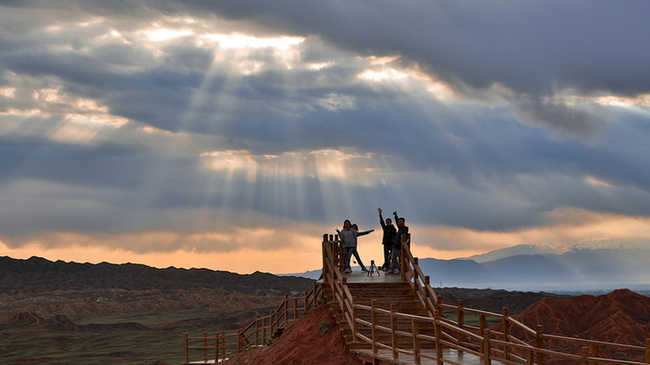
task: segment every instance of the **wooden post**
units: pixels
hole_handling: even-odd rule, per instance
[[[266,323],[268,316],[266,316],[262,318],[262,345],[266,345],[267,329],[267,325]]]
[[[439,307],[435,313],[434,327],[435,335],[436,349],[437,365],[443,365],[443,354],[441,340],[441,331],[440,327],[441,317],[441,312]]]
[[[357,342],[357,334],[356,327],[357,329],[356,318],[356,312],[353,303],[349,303],[352,311],[350,313],[350,317],[352,322],[351,326],[352,336],[352,342],[355,343]],[[343,302],[345,303],[348,299],[346,295],[344,290],[340,290],[343,292],[341,294]],[[347,284],[347,278],[343,276],[342,282],[342,286],[346,286]],[[344,303],[344,311],[348,310],[347,309],[347,305],[346,307]]]
[[[543,326],[540,324],[538,324],[536,330],[536,347],[540,348],[544,348],[543,333]],[[544,361],[544,357],[543,353],[539,352],[537,352],[537,364],[539,365],[543,365]]]
[[[307,299],[307,295],[305,295],[303,301],[303,316],[307,314],[308,308]]]
[[[284,301],[284,317],[285,329],[288,324],[289,320],[289,315],[288,304],[289,302],[288,295],[285,294]]]
[[[502,320],[504,335],[504,339],[502,339],[506,342],[509,342],[509,336],[510,322],[508,321],[508,317],[509,313],[507,308],[503,307],[502,309],[502,313],[503,317]],[[510,360],[510,347],[506,344],[505,343],[503,347],[504,355],[504,356],[506,360]]]
[[[458,326],[462,328],[464,324],[464,303],[462,299],[459,299],[458,301],[457,316],[457,322]]]
[[[599,347],[598,349],[598,344],[594,344],[596,343],[590,345],[590,356],[593,357],[598,357]],[[590,365],[597,365],[597,361],[594,360],[589,362]]]
[[[298,317],[298,310],[297,308],[298,304],[298,300],[299,299],[295,298],[293,300],[293,318],[295,321]]]
[[[650,338],[646,338],[645,345],[646,349],[645,350],[645,362],[650,364]]]
[[[207,333],[204,332],[203,334],[204,340],[203,353],[204,351],[204,362],[206,362],[207,364],[208,358],[208,346]]]
[[[464,324],[464,307],[463,300],[459,298],[458,302],[457,315],[457,323],[460,328],[463,328]],[[459,344],[464,341],[464,337],[462,333],[458,333],[458,340]],[[461,357],[463,356],[463,352],[460,350],[458,350],[458,356]]]
[[[397,329],[397,319],[395,315],[394,316],[395,310],[395,305],[391,303],[390,308],[391,331],[391,336],[392,340],[391,344],[392,350],[392,354],[393,360],[397,360],[399,356],[399,354],[397,350],[397,337],[396,333]]]
[[[376,299],[372,299],[371,302],[371,322],[372,324],[371,329],[372,345],[371,343],[373,356],[377,354],[377,349],[376,344],[377,340],[376,331],[376,327],[377,323],[376,318],[376,313],[375,309],[376,305]]]
[[[583,345],[578,353],[581,357],[580,362],[579,360],[580,365],[587,365],[591,362],[587,359],[589,356],[590,351],[590,347],[591,346]]]
[[[326,246],[327,242],[328,234],[324,234],[323,236],[322,249],[322,262],[323,260],[322,276],[324,281],[327,282],[327,273],[328,271],[326,262],[327,258],[326,251]]]
[[[484,343],[485,341],[484,348],[484,358],[485,364],[483,365],[491,365],[491,345],[490,341],[491,335],[491,330],[488,329],[484,338]]]
[[[413,348],[415,364],[418,365],[422,364],[421,363],[420,354],[420,344],[418,338],[417,339],[418,333],[418,328],[416,322],[412,318],[411,323],[412,334],[413,344]]]
[[[479,324],[480,328],[479,327],[480,335],[483,336],[485,335],[486,323],[485,315],[484,314],[480,314],[479,320]]]
[[[227,345],[225,335],[225,334],[222,330],[221,335],[221,339],[222,359],[225,359],[227,354]]]
[[[270,313],[269,322],[270,327],[269,332],[269,339],[272,339],[274,334],[274,326],[275,328],[274,319],[275,311],[274,311]]]
[[[219,338],[218,333],[215,333],[215,364],[218,364],[219,362]]]
[[[535,358],[533,350],[529,350],[528,353],[527,365],[534,365]]]
[[[185,357],[185,362],[188,363],[189,363],[189,342],[188,333],[184,333],[184,339]]]
[[[255,339],[255,344],[256,346],[260,345],[259,340],[260,322],[259,324],[260,318],[258,317],[256,317],[255,324],[256,322],[255,328],[256,326]]]
[[[241,348],[242,343],[241,338],[242,334],[240,330],[237,333],[237,357],[240,358],[242,348]]]

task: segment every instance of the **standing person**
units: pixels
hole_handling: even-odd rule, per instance
[[[374,229],[366,230],[368,231],[359,232],[359,229],[356,223],[352,225],[352,230],[356,232],[357,232],[354,238],[354,247],[352,253],[354,255],[362,269],[362,271],[366,272],[367,270],[365,266],[363,264],[360,258],[357,247],[357,238],[360,236],[366,235],[374,231]]]
[[[368,234],[374,230],[365,231],[363,232],[358,232],[358,228],[354,229],[350,221],[347,218],[344,222],[343,229],[342,231],[336,230],[342,242],[342,246],[344,250],[345,262],[345,273],[349,273],[352,271],[350,264],[351,257],[353,254],[356,258],[363,271],[367,271],[361,260],[357,250],[357,237]]]
[[[397,226],[397,232],[394,237],[391,258],[392,264],[390,273],[396,274],[400,272],[400,264],[399,260],[401,252],[401,242],[402,236],[408,234],[408,228],[405,224],[405,219],[402,217],[398,217],[397,211],[393,212]]]
[[[394,227],[390,218],[383,219],[382,212],[383,212],[381,208],[378,208],[379,219],[383,232],[382,244],[384,251],[384,263],[381,267],[382,270],[389,270],[391,265],[391,254],[394,242],[394,237],[397,231],[395,227]]]

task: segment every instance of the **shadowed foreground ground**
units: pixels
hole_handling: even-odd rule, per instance
[[[344,340],[340,333],[339,328],[326,305],[322,305],[312,311],[306,316],[291,324],[277,340],[273,345],[264,348],[251,350],[241,355],[239,359],[231,359],[223,364],[229,365],[272,365],[361,365],[357,357],[345,350]]]

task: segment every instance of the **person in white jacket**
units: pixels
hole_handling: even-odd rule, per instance
[[[344,250],[345,266],[345,273],[350,273],[351,271],[350,261],[353,254],[364,272],[367,270],[362,261],[357,250],[357,237],[371,233],[374,229],[369,230],[367,231],[359,232],[357,226],[351,224],[350,220],[345,219],[342,231],[336,230],[342,242],[342,246]]]

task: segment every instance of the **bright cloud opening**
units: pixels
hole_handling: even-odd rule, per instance
[[[179,30],[173,29],[160,28],[156,29],[145,31],[145,34],[150,41],[157,42],[167,41],[182,37],[188,36],[194,34],[193,30],[187,29],[177,29]]]
[[[274,48],[283,51],[300,44],[306,40],[302,37],[293,37],[289,36],[275,37],[258,37],[234,33],[236,34],[205,34],[201,35],[201,39],[217,42],[221,48],[225,49],[264,48]]]

